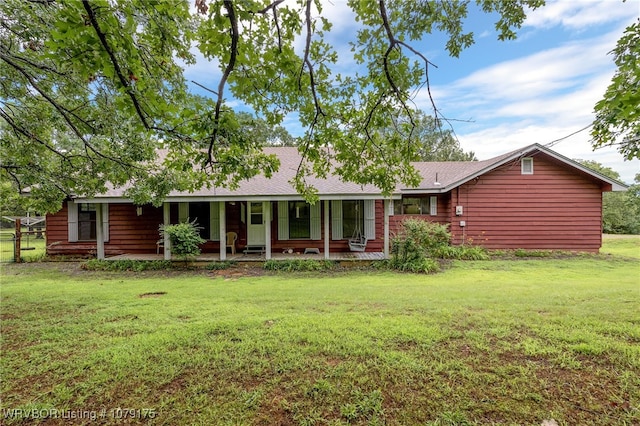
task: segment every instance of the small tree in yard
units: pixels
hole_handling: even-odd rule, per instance
[[[199,245],[207,241],[200,237],[199,231],[201,228],[197,226],[196,221],[169,225],[160,225],[160,231],[161,235],[165,241],[169,240],[171,248],[173,254],[186,262],[198,256],[201,252]]]
[[[490,258],[483,247],[466,245],[460,246],[451,246],[451,236],[447,225],[416,219],[406,219],[402,223],[399,233],[392,240],[392,257],[387,264],[391,268],[403,271],[429,273],[439,271],[440,265],[436,259],[483,260]]]
[[[413,272],[436,272],[439,268],[438,263],[429,257],[430,251],[449,244],[451,236],[446,225],[442,225],[435,223],[417,219],[406,219],[402,224],[400,232],[392,239],[392,257],[390,261],[390,266],[395,269]]]

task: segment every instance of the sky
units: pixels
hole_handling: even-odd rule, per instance
[[[640,172],[640,160],[627,161],[613,148],[603,148],[593,151],[590,143],[589,126],[594,119],[593,107],[602,97],[615,71],[611,51],[627,26],[640,17],[640,0],[548,0],[547,5],[529,14],[515,41],[498,41],[494,26],[496,17],[472,9],[465,24],[467,29],[474,32],[475,44],[463,51],[458,58],[449,57],[444,48],[446,39],[438,34],[427,35],[422,41],[411,44],[438,67],[430,67],[429,76],[433,98],[440,112],[452,121],[453,129],[464,150],[475,152],[477,159],[484,160],[533,143],[546,144],[561,139],[551,149],[571,159],[594,160],[618,172],[623,182],[633,183],[635,174]],[[347,70],[355,65],[348,55],[346,40],[352,39],[357,27],[345,0],[325,0],[324,12],[335,25],[327,37],[341,56],[335,71]],[[211,73],[210,66],[199,61],[200,67],[187,68],[187,76],[200,81],[202,76]],[[416,94],[415,104],[427,113],[432,109],[425,89]],[[299,135],[301,130],[292,118],[283,124],[294,135]]]

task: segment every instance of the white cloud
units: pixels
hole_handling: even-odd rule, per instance
[[[548,125],[527,125],[523,122],[512,122],[470,133],[458,135],[462,148],[468,151],[473,151],[480,160],[488,159],[497,156],[514,149],[536,143],[544,145],[575,132],[581,128],[564,125],[560,122],[556,126]],[[595,151],[590,146],[588,129],[556,143],[551,149],[571,159],[593,160],[613,169],[620,174],[622,181],[628,183],[633,183],[635,174],[640,172],[640,160],[623,161],[621,156],[615,149],[610,147],[599,149]]]
[[[474,72],[445,86],[432,87],[436,103],[447,117],[463,119],[471,117],[474,123],[457,123],[454,127],[465,150],[473,150],[480,159],[486,159],[516,148],[534,143],[545,144],[570,134],[590,124],[593,120],[593,106],[602,96],[614,72],[614,65],[608,53],[622,32],[619,30],[594,38],[575,41],[519,58],[499,63]],[[625,182],[633,182],[634,175],[640,170],[640,161],[627,162],[612,148],[600,149],[594,153],[591,149],[589,131],[584,131],[555,145],[553,149],[570,158],[593,159],[619,172]],[[423,90],[419,95],[418,104],[428,110],[430,106]]]
[[[597,39],[571,43],[520,58],[503,62],[477,71],[445,87],[437,87],[431,88],[446,105],[452,100],[465,104],[470,103],[484,105],[490,102],[500,101],[504,104],[513,101],[559,93],[558,91],[574,89],[583,85],[595,72],[612,68],[612,60],[606,55],[613,45],[612,38],[608,35]]]
[[[640,5],[637,0],[631,0],[624,3],[626,4],[617,4],[612,8],[612,1],[581,0],[561,0],[557,1],[549,2],[541,8],[529,13],[524,24],[525,27],[544,28],[549,28],[555,26],[561,26],[575,30],[580,30],[590,26],[630,19],[637,18],[640,13]]]

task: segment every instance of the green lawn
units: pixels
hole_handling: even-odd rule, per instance
[[[609,254],[632,257],[640,259],[640,236],[636,235],[619,235],[605,234],[603,237],[603,245],[600,252],[604,254]]]
[[[2,265],[1,424],[21,424],[20,420],[7,418],[13,409],[37,409],[36,413],[102,417],[100,424],[128,424],[145,415],[149,424],[175,425],[278,424],[304,425],[377,424],[397,425],[540,424],[547,418],[568,425],[627,425],[640,424],[640,266],[638,260],[618,255],[586,256],[557,259],[507,260],[456,263],[445,272],[430,276],[362,271],[316,275],[273,275],[237,277],[242,270],[229,271],[227,277],[207,272],[108,273],[83,271],[74,264]],[[48,418],[44,424],[69,424],[70,420]],[[70,423],[88,424],[86,419]]]
[[[29,235],[28,239],[24,234],[22,241],[22,249],[21,256],[23,260],[28,262],[42,259],[45,255],[45,242],[44,238],[38,240],[35,235]],[[11,240],[15,232],[14,230],[0,230],[0,262],[8,262],[13,261],[14,253],[13,255],[14,244]],[[27,231],[27,227],[22,230]]]

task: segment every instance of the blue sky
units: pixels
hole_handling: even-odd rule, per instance
[[[547,2],[546,6],[529,14],[515,41],[498,41],[494,28],[495,17],[476,11],[471,11],[466,26],[474,32],[476,43],[462,52],[459,58],[450,58],[444,48],[445,39],[439,34],[427,35],[421,43],[413,44],[439,68],[430,68],[431,90],[437,106],[446,117],[470,122],[453,122],[454,130],[464,149],[472,151],[482,160],[534,143],[546,144],[569,135],[589,125],[593,120],[593,106],[602,96],[615,70],[612,58],[609,54],[625,28],[640,16],[640,0],[562,0]],[[592,151],[588,129],[553,145],[552,149],[570,158],[594,160],[619,172],[624,182],[632,183],[636,173],[640,172],[640,160],[626,161],[613,147]],[[352,38],[357,27],[345,0],[325,0],[325,11],[335,27],[328,36],[340,55],[337,71],[348,70],[353,64],[346,41]],[[202,82],[204,75],[210,82],[212,65],[199,62],[198,66],[187,69],[187,76]],[[426,111],[431,111],[425,89],[416,96],[416,104]],[[292,134],[299,134],[300,130],[293,118],[284,123]]]

